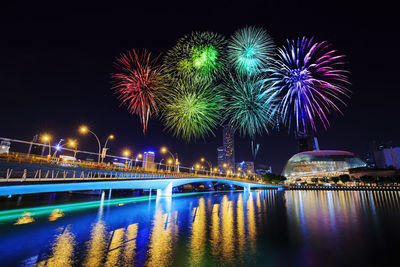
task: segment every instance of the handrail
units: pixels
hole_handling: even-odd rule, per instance
[[[8,154],[0,154],[0,161],[23,163],[31,164],[40,165],[44,167],[58,167],[64,169],[70,168],[75,169],[84,169],[94,171],[117,172],[124,173],[152,175],[164,175],[172,177],[187,177],[210,178],[228,179],[232,180],[241,181],[260,183],[261,182],[253,179],[245,179],[233,176],[221,175],[216,174],[208,175],[204,172],[203,174],[183,171],[181,172],[176,172],[164,170],[160,169],[151,171],[152,170],[144,170],[138,167],[134,167],[124,168],[100,163],[100,164],[94,162],[84,161],[68,163],[63,166],[63,163],[59,161],[49,160],[45,157],[34,155],[29,155],[22,153],[10,153]],[[28,177],[25,174],[24,177]]]

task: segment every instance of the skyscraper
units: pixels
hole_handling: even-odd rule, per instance
[[[230,125],[225,125],[223,128],[223,143],[224,157],[224,161],[228,166],[228,168],[233,169],[235,166],[234,146],[234,130],[232,126]]]
[[[155,157],[155,153],[151,151],[147,151],[149,152],[144,152],[143,159],[143,169],[147,171],[154,171],[155,169],[155,165],[154,161]]]
[[[217,158],[218,168],[221,169],[223,168],[224,158],[225,158],[224,154],[224,150],[223,146],[219,146],[221,147],[217,147]]]

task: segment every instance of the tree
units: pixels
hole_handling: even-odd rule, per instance
[[[344,175],[341,175],[340,174],[339,179],[344,183],[351,181],[350,176],[347,174],[342,174]]]
[[[335,183],[335,184],[339,181],[339,177],[332,177],[329,179]]]
[[[360,179],[363,183],[371,183],[375,181],[375,178],[371,176],[365,175],[363,176],[361,176]]]
[[[281,184],[286,180],[286,177],[281,175],[271,173],[267,173],[262,176],[264,182],[268,183]]]
[[[322,177],[324,178],[321,178],[321,182],[326,183],[330,180],[326,177]]]

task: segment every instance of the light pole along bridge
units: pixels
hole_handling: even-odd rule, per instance
[[[173,188],[181,185],[197,183],[208,183],[233,185],[241,187],[246,191],[256,188],[283,189],[282,186],[260,183],[248,180],[231,177],[198,175],[187,173],[154,173],[132,172],[97,170],[73,168],[34,168],[25,164],[23,167],[19,164],[18,168],[3,168],[0,172],[0,196],[55,192],[70,191],[102,190],[117,189],[157,189],[157,195],[167,197],[172,195]]]

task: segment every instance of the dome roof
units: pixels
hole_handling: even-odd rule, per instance
[[[351,152],[335,150],[320,150],[318,151],[307,151],[298,153],[292,156],[288,161],[282,173],[285,177],[300,177],[304,176],[313,177],[317,177],[334,176],[342,173],[354,168],[364,167],[367,165],[353,153]]]

